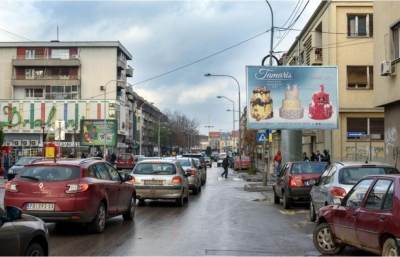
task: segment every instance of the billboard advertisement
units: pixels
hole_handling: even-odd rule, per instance
[[[246,66],[247,95],[247,104],[248,108],[247,117],[247,127],[251,129],[334,129],[338,127],[338,78],[337,67],[329,66]]]
[[[106,145],[111,147],[116,146],[117,142],[117,120],[106,120],[106,122],[103,120],[81,120],[81,131],[80,129],[81,134],[80,139],[81,137],[81,146],[103,146],[105,142]]]

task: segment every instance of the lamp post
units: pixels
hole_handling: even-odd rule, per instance
[[[233,143],[234,148],[236,145],[236,143],[234,135],[235,131],[235,104],[233,100],[227,97],[223,96],[217,96],[218,99],[225,99],[230,102],[232,103],[232,108],[233,112],[232,110],[233,118],[233,129],[232,133]]]
[[[106,101],[107,89],[107,85],[112,82],[126,82],[122,80],[118,80],[112,79],[114,80],[110,80],[103,85],[100,86],[100,91],[103,91],[104,93],[104,101],[103,110],[104,120],[103,124],[104,128],[103,127],[104,131],[103,137],[104,136],[103,154],[103,158],[105,159],[106,149],[107,140],[106,127],[107,127],[106,120]]]
[[[231,79],[234,80],[237,86],[238,92],[238,96],[239,114],[239,121],[240,121],[241,113],[241,101],[240,86],[239,82],[234,76],[222,74],[216,74],[206,73],[208,74],[204,74],[204,76],[209,77],[226,77]],[[242,146],[241,141],[241,133],[240,122],[239,123],[239,152],[239,157],[241,161],[242,149],[241,151]]]

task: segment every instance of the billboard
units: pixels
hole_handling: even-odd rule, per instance
[[[81,142],[80,142],[81,146],[103,146],[105,142],[107,146],[116,146],[117,142],[117,124],[116,120],[106,120],[106,122],[103,120],[81,120],[80,128],[81,136],[80,134]]]
[[[247,127],[253,129],[334,129],[338,127],[338,78],[337,67],[329,66],[246,66],[247,95],[247,104],[248,108],[247,117]]]

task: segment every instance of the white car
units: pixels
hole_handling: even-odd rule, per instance
[[[221,167],[224,159],[226,158],[227,154],[225,153],[220,153],[218,157],[217,166],[217,167]]]

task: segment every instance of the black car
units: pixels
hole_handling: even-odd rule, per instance
[[[38,218],[29,215],[23,214],[21,210],[15,207],[6,207],[6,211],[0,207],[0,255],[5,256],[10,256],[14,255],[21,256],[48,256],[48,231],[43,221]]]

